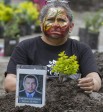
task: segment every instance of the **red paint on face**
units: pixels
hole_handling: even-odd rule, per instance
[[[67,16],[66,12],[63,8],[57,7],[59,8],[50,8],[48,11],[47,16],[46,16],[43,24],[43,28],[44,34],[48,37],[59,38],[63,38],[68,34],[70,25],[69,17]]]
[[[49,29],[45,31],[45,33],[47,36],[52,35],[54,35],[58,37],[62,38],[66,37],[64,36],[67,35],[69,27],[69,25],[64,26],[62,27],[58,25],[53,25],[53,26],[49,28]]]

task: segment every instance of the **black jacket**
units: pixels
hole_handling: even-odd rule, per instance
[[[35,93],[33,97],[38,98],[42,98],[42,94],[38,93],[40,92],[35,91]],[[27,97],[25,90],[20,92],[19,91],[19,96],[22,97]]]

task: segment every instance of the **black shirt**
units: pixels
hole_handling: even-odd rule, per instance
[[[66,42],[62,45],[56,46],[49,45],[44,42],[41,38],[40,36],[38,37],[37,37],[25,40],[19,43],[14,50],[12,54],[9,62],[7,68],[7,73],[17,74],[16,73],[16,66],[17,64],[26,65],[42,65],[47,66],[49,70],[48,74],[50,74],[50,68],[52,64],[56,61],[60,52],[65,51],[65,53],[69,56],[76,55],[79,63],[79,70],[78,72],[82,74],[82,77],[84,77],[89,73],[94,72],[98,72],[96,64],[94,58],[94,56],[90,48],[90,47],[85,44],[73,39],[68,38]]]

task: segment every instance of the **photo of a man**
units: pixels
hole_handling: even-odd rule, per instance
[[[19,97],[23,97],[32,98],[41,98],[42,100],[42,94],[41,93],[37,91],[38,84],[38,80],[37,80],[36,76],[32,75],[26,75],[23,80],[23,85],[24,89],[19,91]]]
[[[46,78],[47,68],[44,66],[35,66],[31,65],[33,66],[25,65],[18,65],[17,68],[17,73],[16,88],[16,95],[15,106],[23,106],[28,105],[38,107],[43,107],[45,104],[45,100],[46,92],[45,94],[46,82]]]

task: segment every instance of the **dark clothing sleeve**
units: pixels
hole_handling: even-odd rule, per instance
[[[28,60],[27,56],[27,53],[26,48],[27,50],[28,45],[27,44],[24,45],[27,45],[27,46],[24,46],[23,42],[19,43],[21,44],[18,44],[13,52],[7,67],[7,71],[6,74],[9,73],[16,74],[16,65],[19,64],[23,64],[23,65],[27,64],[27,58]]]
[[[88,74],[92,72],[98,72],[97,66],[95,60],[94,56],[90,47],[84,44],[85,45],[82,45],[81,49],[80,47],[81,51],[80,49],[81,54],[80,52],[79,62],[80,66],[80,71],[82,75],[82,77],[84,77]],[[84,47],[83,48],[83,46],[84,46]]]

